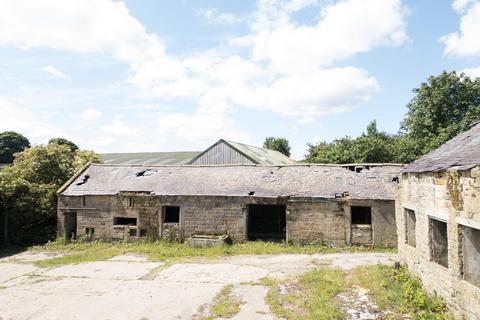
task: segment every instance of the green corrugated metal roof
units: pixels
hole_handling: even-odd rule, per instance
[[[297,162],[277,151],[245,144],[227,140],[222,140],[226,143],[258,164],[271,164],[275,165],[280,164],[293,164]]]
[[[178,165],[185,164],[188,162],[201,152],[193,151],[191,152],[158,152],[136,153],[111,153],[99,154],[104,164],[110,164],[115,165],[119,164],[122,165],[128,164],[151,165]]]

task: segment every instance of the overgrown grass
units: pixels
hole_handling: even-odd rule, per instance
[[[388,266],[380,265],[372,266],[360,267],[354,270],[354,281],[359,285],[369,290],[370,294],[381,309],[388,310],[403,314],[408,313],[413,319],[426,320],[437,320],[450,319],[445,304],[440,298],[430,295],[423,289],[419,280],[411,275],[404,267],[396,269]]]
[[[194,317],[195,320],[211,320],[219,318],[230,318],[234,316],[240,312],[240,306],[245,302],[236,299],[232,297],[232,293],[233,285],[230,284],[222,288],[222,289],[215,297],[212,304],[209,308],[208,312],[205,316],[205,305],[200,308],[199,311],[200,315]]]
[[[317,253],[354,252],[367,252],[373,250],[369,248],[357,247],[333,248],[325,245],[291,245],[279,243],[256,241],[210,248],[192,248],[185,244],[180,243],[160,241],[154,242],[141,241],[129,242],[104,242],[100,241],[84,242],[75,242],[65,243],[62,239],[40,246],[31,247],[30,250],[39,251],[54,251],[66,253],[66,256],[34,262],[37,266],[44,267],[56,266],[74,263],[97,261],[107,259],[119,254],[132,253],[146,255],[151,261],[179,259],[191,257],[197,257],[212,258],[222,256],[248,254],[271,254],[294,253],[312,254]],[[392,252],[394,249],[387,248],[374,251],[383,251]]]
[[[298,319],[322,319],[326,320],[335,319],[342,319],[343,315],[335,300],[336,295],[346,289],[345,275],[341,270],[321,268],[306,273],[299,278],[297,282],[287,285],[283,283],[264,281],[265,284],[270,286],[266,299],[272,312],[280,318],[297,320]]]
[[[240,311],[240,305],[245,302],[237,300],[232,297],[232,291],[233,285],[226,285],[216,297],[213,304],[210,309],[211,314],[215,317],[226,318],[230,318],[239,313]]]

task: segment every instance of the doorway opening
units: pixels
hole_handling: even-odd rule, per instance
[[[75,212],[65,212],[64,219],[64,223],[65,235],[66,239],[76,239],[77,233],[77,213]]]
[[[248,240],[260,240],[281,241],[286,239],[286,206],[282,205],[256,205],[248,205]]]

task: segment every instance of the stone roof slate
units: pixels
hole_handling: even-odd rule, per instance
[[[189,165],[177,166],[140,166],[134,165],[128,166],[92,164],[59,190],[60,194],[70,196],[93,195],[114,195],[124,192],[148,192],[155,195],[187,195],[210,196],[248,196],[253,192],[253,197],[295,197],[334,198],[340,194],[348,193],[350,199],[377,199],[394,200],[395,179],[398,175],[402,167],[398,165],[370,165],[359,172],[349,170],[349,166],[329,165],[301,165],[279,166],[244,165],[196,166]]]
[[[405,168],[402,172],[433,172],[445,170],[450,168],[454,168],[460,170],[467,170],[479,165],[480,165],[480,122],[475,124],[468,130],[458,135],[441,146],[413,162]]]

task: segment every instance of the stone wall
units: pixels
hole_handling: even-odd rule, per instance
[[[435,292],[444,298],[450,308],[456,315],[465,317],[469,319],[480,319],[480,288],[464,280],[463,269],[463,238],[461,230],[462,226],[480,229],[480,167],[471,170],[459,172],[454,170],[444,171],[436,173],[411,173],[402,175],[397,193],[396,210],[398,237],[399,256],[412,272],[420,277],[426,289],[431,292]],[[434,225],[430,219],[447,222],[448,250],[448,268],[433,261],[432,243]],[[415,228],[415,247],[406,243],[406,228],[405,213],[406,209],[414,210],[416,219]]]
[[[58,235],[64,236],[64,214],[67,212],[76,212],[77,216],[77,237],[81,237],[86,236],[87,228],[94,228],[93,238],[104,238],[123,239],[126,234],[129,234],[128,229],[137,229],[135,236],[140,235],[140,230],[145,230],[145,236],[150,235],[153,237],[158,237],[158,199],[145,194],[137,193],[127,193],[117,196],[88,196],[68,197],[60,196],[58,202],[58,213],[57,217]],[[137,218],[137,227],[130,227],[114,225],[114,218]]]
[[[316,202],[308,202],[302,201],[296,202],[290,201],[287,207],[287,234],[290,241],[296,241],[308,243],[322,242],[326,242],[336,246],[346,246],[345,229],[345,215],[342,203],[330,200]]]
[[[245,214],[246,199],[239,197],[213,197],[191,196],[165,196],[160,198],[160,205],[171,205],[180,206],[180,222],[179,226],[180,234],[179,238],[183,240],[195,234],[216,235],[227,234],[235,241],[242,241],[246,240],[246,233],[245,223],[246,219]]]
[[[77,212],[77,237],[85,236],[88,228],[94,228],[93,238],[108,238],[121,239],[137,236],[147,237],[154,239],[163,237],[183,240],[195,234],[212,235],[228,234],[234,241],[242,242],[248,240],[248,205],[253,204],[280,205],[286,206],[286,240],[309,243],[327,242],[336,246],[352,245],[350,218],[350,205],[363,205],[372,207],[372,243],[361,243],[382,247],[396,245],[393,201],[368,200],[356,201],[345,199],[334,200],[294,199],[281,198],[188,196],[153,196],[146,193],[124,193],[114,196],[95,196],[75,197],[59,196],[58,233],[64,236],[64,213],[69,212]],[[163,223],[162,206],[180,206],[180,218],[178,223]],[[137,226],[114,225],[115,218],[136,218]]]

